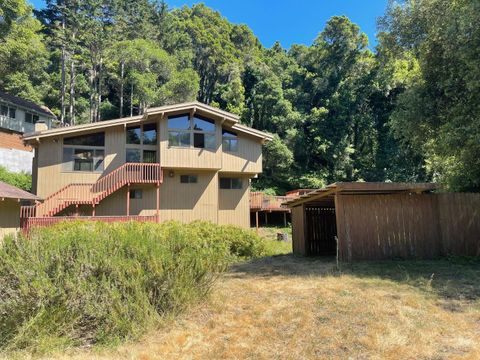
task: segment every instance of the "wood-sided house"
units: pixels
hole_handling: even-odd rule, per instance
[[[123,217],[127,216],[154,217],[157,221],[178,220],[184,222],[196,220],[205,220],[221,224],[232,224],[249,227],[249,198],[250,180],[262,171],[262,144],[272,139],[271,135],[240,124],[238,116],[198,102],[187,103],[151,108],[143,115],[94,123],[47,130],[37,128],[35,132],[24,136],[24,140],[35,149],[33,172],[33,192],[45,200],[34,207],[22,209],[23,217],[40,218],[67,216]]]

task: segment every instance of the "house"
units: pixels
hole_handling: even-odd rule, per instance
[[[25,209],[24,215],[33,218],[49,218],[70,215],[104,217],[154,217],[157,221],[176,220],[187,222],[199,219],[221,224],[233,224],[249,228],[249,198],[250,180],[262,171],[262,144],[272,139],[271,135],[240,124],[238,116],[198,102],[192,102],[148,109],[144,115],[49,130],[38,126],[35,132],[24,136],[24,140],[35,149],[33,172],[33,192],[46,200],[33,208]]]
[[[437,188],[436,184],[424,183],[339,182],[288,200],[284,204],[290,208],[292,213],[292,230],[293,252],[302,255],[337,255],[338,260],[343,261],[392,259],[397,258],[435,258],[441,256],[480,256],[480,194],[458,193],[433,193]]]
[[[20,229],[20,207],[22,202],[32,202],[40,199],[36,196],[18,188],[0,181],[0,241],[5,235],[14,233]]]
[[[47,128],[51,128],[56,118],[54,114],[47,108],[23,99],[0,91],[0,165],[5,167],[9,170],[15,172],[26,172],[31,173],[32,169],[33,151],[32,147],[23,143],[22,136],[25,133],[33,132],[35,123],[40,122],[44,122]]]

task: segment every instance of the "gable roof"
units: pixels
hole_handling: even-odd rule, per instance
[[[149,116],[158,115],[178,114],[184,112],[196,112],[212,116],[222,120],[227,126],[233,130],[269,141],[273,139],[272,135],[262,131],[240,124],[238,116],[223,110],[196,101],[152,108],[146,110],[145,114],[141,115],[86,124],[70,126],[26,134],[24,136],[24,140],[27,141],[48,137],[87,131],[92,130],[97,130],[120,125],[124,125],[140,123],[147,120]]]
[[[7,198],[23,200],[38,200],[40,199],[36,196],[28,192],[23,190],[16,187],[0,181],[0,200],[3,198]]]
[[[46,107],[35,104],[35,103],[13,95],[8,94],[4,92],[0,91],[0,99],[8,103],[30,110],[32,110],[43,115],[53,118],[57,118],[52,112],[52,111]]]

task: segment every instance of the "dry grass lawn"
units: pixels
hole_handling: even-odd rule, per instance
[[[333,260],[296,258],[292,255],[280,255],[237,265],[221,278],[214,290],[209,303],[196,308],[180,318],[169,321],[161,328],[145,337],[142,341],[126,345],[114,350],[80,350],[56,357],[64,359],[254,359],[480,359],[480,263],[438,261],[373,263],[346,266],[338,271]]]

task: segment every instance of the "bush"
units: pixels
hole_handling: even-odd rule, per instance
[[[13,186],[15,186],[26,191],[31,191],[32,179],[31,175],[23,172],[18,173],[12,172],[8,170],[4,167],[0,165],[0,181],[4,182]]]
[[[193,302],[205,299],[218,273],[225,270],[229,263],[235,259],[259,256],[265,251],[261,239],[251,232],[230,226],[219,226],[203,222],[196,222],[188,225],[172,222],[159,225],[150,223],[127,223],[107,224],[96,222],[66,222],[47,228],[34,229],[28,239],[21,237],[7,237],[0,249],[0,350],[7,351],[23,349],[36,352],[44,352],[61,348],[91,344],[110,345],[126,339],[135,338],[166,315],[177,313]]]

